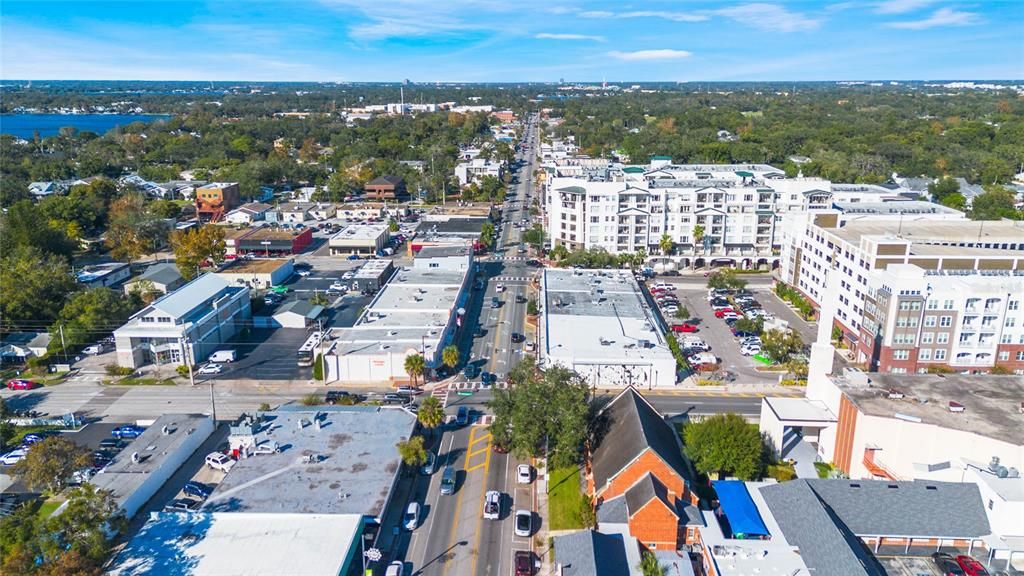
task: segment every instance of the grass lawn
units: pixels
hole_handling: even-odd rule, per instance
[[[550,484],[548,492],[549,506],[549,529],[554,530],[580,529],[584,527],[579,516],[579,511],[584,497],[580,490],[580,470],[577,466],[550,470]]]
[[[158,379],[156,378],[125,378],[116,381],[112,380],[104,380],[102,384],[106,385],[142,386],[174,386],[176,383],[173,378]]]
[[[43,519],[48,518],[64,501],[51,499],[43,502],[37,511],[37,516]]]

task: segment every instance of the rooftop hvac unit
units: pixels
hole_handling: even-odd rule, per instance
[[[948,406],[949,411],[953,413],[962,413],[965,411],[965,407],[961,403],[954,401],[949,401]]]

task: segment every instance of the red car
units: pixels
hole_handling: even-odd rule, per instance
[[[524,551],[520,550],[515,552],[514,556],[515,576],[533,576],[533,563],[531,553],[528,551]]]
[[[714,311],[714,316],[717,318],[723,318],[726,313],[731,312],[735,312],[731,309],[719,309]]]
[[[989,573],[982,564],[972,557],[965,555],[957,555],[956,561],[968,576],[989,576]]]
[[[671,326],[672,331],[676,332],[689,333],[693,333],[698,332],[698,328],[691,324],[684,323]]]
[[[36,382],[30,380],[18,379],[12,379],[7,382],[7,388],[11,390],[30,390],[41,386]]]

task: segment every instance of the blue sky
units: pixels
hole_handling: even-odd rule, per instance
[[[416,81],[654,81],[831,80],[856,79],[1024,79],[1024,0],[950,2],[945,0],[628,2],[537,0],[378,0],[116,1],[110,2],[26,0],[3,0],[0,28],[0,79],[59,79],[396,81],[407,78]]]

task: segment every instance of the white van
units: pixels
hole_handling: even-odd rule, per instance
[[[683,338],[683,344],[687,346],[694,345],[701,345],[705,344],[701,337],[689,335]]]
[[[219,363],[229,363],[235,361],[237,357],[237,352],[234,350],[219,350],[221,351],[216,351],[210,355],[209,360],[210,362]]]

